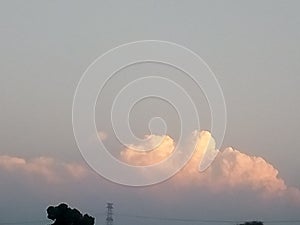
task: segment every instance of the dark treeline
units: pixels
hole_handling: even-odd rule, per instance
[[[55,222],[51,225],[94,225],[95,221],[95,218],[88,215],[89,214],[82,215],[79,210],[75,209],[76,208],[72,209],[66,205],[68,204],[62,203],[57,206],[50,206],[47,208],[48,218],[54,221]]]
[[[246,222],[238,225],[263,225],[263,222],[259,221],[253,221],[251,222]]]
[[[50,219],[54,221],[55,222],[51,225],[94,225],[95,221],[95,218],[87,214],[82,215],[80,211],[75,208],[70,208],[67,204],[63,203],[62,203],[57,206],[49,206],[47,209],[47,214],[48,219]],[[247,222],[236,225],[263,225],[263,222],[259,221],[250,221],[252,222]]]

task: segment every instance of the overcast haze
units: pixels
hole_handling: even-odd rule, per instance
[[[122,1],[116,2],[94,1],[2,1],[0,9],[0,152],[0,223],[21,221],[46,220],[45,207],[64,201],[96,217],[96,224],[104,224],[105,201],[114,201],[116,216],[115,224],[187,224],[186,222],[142,219],[128,216],[137,215],[159,217],[234,220],[260,219],[264,220],[299,219],[300,201],[300,153],[299,148],[300,106],[299,102],[300,66],[300,2],[292,1],[146,1]],[[198,185],[198,179],[191,175],[188,186],[172,179],[162,184],[145,188],[130,188],[111,183],[90,170],[77,148],[72,128],[72,106],[73,96],[80,77],[93,60],[110,49],[124,43],[146,39],[154,39],[174,42],[187,47],[197,53],[213,70],[223,90],[227,109],[227,129],[221,150],[227,149],[219,160],[221,166],[214,164],[209,175],[214,179],[215,173],[234,174],[229,183],[220,179],[221,188],[214,189],[218,184]],[[167,77],[176,79],[189,89],[201,113],[203,129],[209,130],[209,110],[203,94],[196,91],[192,83],[180,78],[180,72],[166,66],[148,64],[125,69],[114,80],[120,87],[128,81],[122,77],[135,79],[142,75],[163,74]],[[160,101],[151,99],[140,103],[132,112],[131,122],[134,130],[140,136],[147,134],[148,120],[155,115],[165,117],[168,128],[168,135],[176,142],[178,135],[178,119],[173,108]],[[125,157],[131,153],[121,148],[111,132],[103,111],[117,89],[107,89],[107,96],[103,103],[96,106],[97,127],[114,155],[119,156],[122,150]],[[269,175],[265,178],[254,176],[245,181],[234,171],[225,171],[224,160],[238,164],[246,174],[260,174],[253,168],[260,168]],[[256,161],[253,156],[262,157],[265,161]],[[239,151],[232,153],[228,146]],[[270,190],[266,183],[275,189]]]

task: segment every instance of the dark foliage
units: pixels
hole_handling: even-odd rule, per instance
[[[50,206],[47,208],[48,218],[54,221],[55,222],[51,225],[94,225],[95,221],[95,218],[88,215],[87,214],[83,215],[76,209],[71,209],[67,204],[63,203],[59,204],[61,205],[55,206]]]
[[[259,221],[254,221],[250,222],[246,222],[242,224],[238,224],[241,225],[263,225],[263,222]]]

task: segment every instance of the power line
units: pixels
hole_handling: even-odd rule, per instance
[[[262,221],[265,223],[300,223],[300,220],[264,220],[266,221]]]
[[[116,216],[132,218],[143,219],[161,221],[185,222],[196,223],[196,222],[203,223],[228,223],[233,224],[242,223],[248,220],[235,220],[215,219],[196,219],[186,218],[166,217],[151,216],[141,215],[125,214],[121,213],[117,213]],[[41,223],[45,223],[50,221],[48,220],[25,220],[21,221],[14,221],[0,222],[0,225],[13,225],[26,224]],[[287,219],[269,220],[265,220],[259,219],[259,221],[261,221],[266,224],[270,224],[289,223],[300,223],[300,219]],[[95,215],[105,215],[105,213],[95,213]]]
[[[241,221],[235,220],[212,220],[198,219],[182,218],[164,217],[159,217],[149,216],[139,215],[121,214],[116,214],[116,216],[121,216],[135,218],[145,219],[154,220],[170,221],[187,222],[216,222],[233,223],[239,222]]]
[[[246,221],[247,220],[234,220],[214,219],[198,219],[184,218],[164,217],[147,216],[143,215],[122,214],[114,214],[117,216],[134,218],[143,219],[155,220],[168,221],[188,222],[193,222],[212,223],[233,223],[231,224],[242,223]],[[289,219],[284,219],[282,220],[258,220],[266,223],[300,223],[300,219],[293,220]]]
[[[49,222],[49,220],[33,220],[29,221],[16,221],[10,222],[12,221],[8,222],[0,222],[1,225],[12,225],[25,224],[40,223]]]

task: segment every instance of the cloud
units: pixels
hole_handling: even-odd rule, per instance
[[[144,166],[156,164],[171,155],[175,147],[175,143],[172,138],[166,135],[161,136],[151,134],[153,135],[146,135],[144,139],[148,141],[146,143],[145,141],[145,146],[139,145],[129,145],[129,148],[127,148],[122,151],[121,152],[121,156],[124,161],[128,162],[133,165],[138,166]],[[144,151],[139,151],[143,149],[147,149]],[[145,151],[148,150],[148,149],[152,149],[148,151]]]
[[[196,144],[194,154],[187,164],[173,177],[169,181],[175,187],[182,188],[208,190],[215,193],[233,192],[236,190],[248,190],[252,193],[259,193],[260,196],[271,198],[279,198],[283,197],[298,203],[300,203],[300,192],[298,188],[287,186],[282,178],[279,177],[279,172],[276,168],[261,157],[248,155],[238,150],[229,147],[219,152],[215,147],[215,142],[209,131],[202,131],[200,132],[194,132],[188,142],[191,146]],[[71,181],[78,181],[87,178],[86,182],[93,182],[90,170],[83,164],[75,162],[63,162],[53,158],[47,157],[39,157],[31,159],[6,155],[0,155],[0,172],[10,175],[14,174],[25,179],[29,178],[36,179],[50,183],[55,183]],[[145,148],[149,151],[140,151],[144,145],[131,145],[121,151],[120,158],[129,164],[137,166],[143,166],[150,165],[161,162],[171,155],[175,149],[176,145],[175,141],[169,136],[149,135],[145,144]],[[179,164],[168,160],[168,164],[160,169],[171,168]],[[208,167],[204,172],[200,172],[199,169]],[[151,174],[145,174],[145,176],[151,176]],[[181,152],[185,149],[179,149]],[[211,165],[209,163],[214,159]]]
[[[98,136],[101,141],[105,141],[108,137],[107,133],[106,133],[103,131],[99,131],[98,134]]]
[[[224,178],[226,178],[226,182],[232,186],[239,185],[244,185],[251,186],[254,190],[260,189],[264,190],[268,192],[273,192],[282,191],[286,189],[286,185],[282,179],[278,177],[278,170],[274,168],[271,164],[267,162],[261,157],[249,156],[245,154],[231,148],[226,148],[219,158],[218,158],[214,167],[215,170],[218,170],[225,183]]]
[[[49,157],[42,157],[34,158],[29,160],[19,157],[10,156],[6,155],[0,155],[0,169],[10,173],[16,173],[28,176],[37,176],[51,183],[56,182],[60,182],[66,179],[70,178],[75,179],[79,179],[86,175],[87,169],[83,165],[76,163],[69,163],[59,162],[59,161]]]
[[[261,157],[251,156],[230,147],[226,148],[222,151],[215,150],[215,142],[209,131],[202,131],[200,132],[194,132],[191,138],[192,143],[196,143],[195,151],[191,159],[183,169],[170,180],[176,185],[191,187],[206,187],[215,192],[220,192],[235,189],[247,189],[258,192],[263,196],[269,197],[280,196],[287,196],[300,202],[300,193],[299,189],[292,187],[287,187],[283,179],[279,177],[279,173],[277,169]],[[121,158],[129,164],[138,165],[148,165],[162,160],[166,157],[172,154],[176,144],[169,136],[164,136],[162,144],[151,151],[141,153],[137,151],[126,148],[121,153]],[[199,172],[201,165],[209,163],[206,158],[212,158],[216,157],[213,163],[203,172]],[[216,156],[215,152],[220,153]]]

